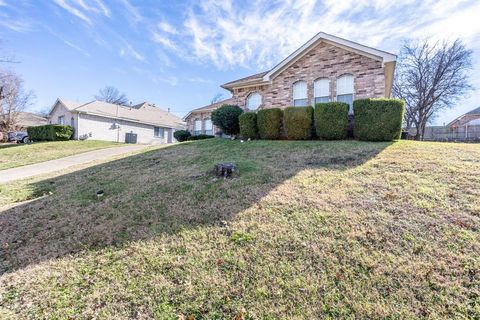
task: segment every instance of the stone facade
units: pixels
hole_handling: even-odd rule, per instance
[[[257,92],[262,95],[262,102],[258,109],[279,107],[284,108],[293,105],[293,84],[298,81],[306,81],[309,104],[314,105],[314,81],[321,78],[326,78],[330,80],[330,101],[336,101],[336,82],[338,77],[348,74],[354,76],[354,95],[353,99],[385,97],[385,69],[381,61],[357,53],[326,42],[320,42],[301,57],[274,77],[271,82],[258,84],[258,81],[251,84],[240,84],[232,89],[232,98],[228,99],[230,104],[235,104],[246,110],[247,97],[252,93]],[[193,124],[195,119],[210,119],[212,110],[214,110],[221,105],[207,107],[193,110],[185,119],[189,131],[193,133]]]
[[[381,97],[385,97],[385,80],[383,67],[381,62],[353,52],[322,42],[301,58],[274,78],[271,84],[242,88],[235,88],[232,93],[234,103],[246,109],[246,100],[249,94],[253,92],[259,92],[262,96],[262,104],[259,108],[268,108],[277,107],[284,108],[293,105],[293,84],[298,81],[302,80],[307,82],[308,99],[313,106],[314,92],[313,82],[317,79],[322,78],[326,78],[330,80],[330,85],[331,101],[336,101],[336,79],[341,76],[346,74],[350,74],[354,76],[354,99]]]

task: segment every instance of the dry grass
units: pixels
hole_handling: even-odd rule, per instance
[[[394,143],[257,141],[244,143],[216,139],[183,144],[146,153],[47,180],[33,180],[22,182],[30,191],[3,200],[4,204],[46,194],[50,196],[17,205],[0,213],[0,310],[14,318],[45,318],[170,319],[185,318],[206,319],[405,318],[480,318],[480,312],[480,199],[480,145],[403,142]],[[218,161],[233,161],[240,167],[240,178],[223,181],[202,174]],[[96,198],[94,194],[97,189],[105,189],[105,198]]]
[[[0,170],[41,162],[60,158],[89,151],[115,146],[119,146],[120,144],[111,142],[90,140],[82,141],[71,141],[43,142],[39,142],[31,144],[0,144]]]

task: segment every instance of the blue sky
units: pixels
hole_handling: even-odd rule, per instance
[[[126,94],[133,103],[150,101],[183,117],[190,109],[208,104],[216,94],[222,93],[226,99],[230,94],[219,87],[223,83],[254,73],[269,69],[317,33],[322,31],[394,53],[398,52],[402,41],[411,38],[436,40],[461,38],[468,47],[474,51],[471,81],[476,88],[471,94],[460,101],[457,106],[441,115],[435,122],[440,124],[480,105],[480,1],[446,1],[330,0],[324,1],[306,0],[286,1],[264,0],[245,1],[221,0],[184,1],[164,0],[0,0],[0,50],[18,60],[19,64],[1,65],[13,69],[24,78],[26,87],[35,91],[36,98],[30,110],[46,110],[59,97],[88,102],[98,90],[106,85],[113,85]]]

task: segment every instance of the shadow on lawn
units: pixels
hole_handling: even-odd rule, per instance
[[[277,186],[304,169],[327,168],[331,170],[345,170],[361,165],[388,147],[391,143],[369,143],[354,141],[329,142],[325,141],[256,141],[245,143],[215,139],[171,146],[99,165],[50,179],[32,183],[26,186],[33,189],[32,195],[37,197],[51,193],[51,195],[27,203],[23,203],[0,213],[0,274],[18,269],[50,259],[54,259],[87,250],[96,250],[110,246],[121,246],[131,241],[147,239],[163,234],[175,233],[185,228],[191,228],[203,225],[220,225],[221,221],[232,219],[240,212],[253,205]],[[227,161],[237,163],[241,176],[231,180],[217,180],[210,175],[205,174],[216,162]],[[105,194],[102,198],[96,196],[96,190],[104,190]]]

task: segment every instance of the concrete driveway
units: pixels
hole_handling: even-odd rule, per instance
[[[0,170],[0,184],[32,177],[65,169],[76,165],[85,164],[93,161],[105,159],[123,154],[140,150],[149,147],[149,145],[128,145],[126,146],[116,147],[92,151],[53,160],[4,170]]]

